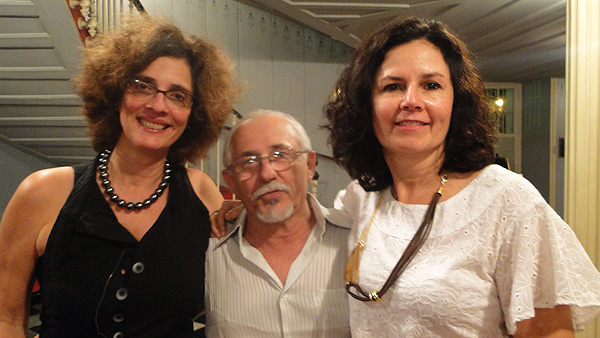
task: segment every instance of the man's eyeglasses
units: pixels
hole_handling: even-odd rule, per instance
[[[239,176],[240,180],[248,179],[256,174],[262,165],[263,159],[268,159],[273,169],[277,171],[283,171],[289,169],[300,155],[304,153],[308,153],[310,151],[298,151],[291,147],[281,150],[274,151],[268,154],[247,156],[241,157],[233,161],[231,165],[226,169],[233,169]]]
[[[153,84],[137,79],[131,79],[128,83],[127,91],[138,98],[149,101],[155,97],[159,93],[163,93],[166,99],[166,103],[172,107],[177,108],[187,108],[192,105],[194,97],[189,93],[183,90],[175,89],[164,91],[159,89]]]

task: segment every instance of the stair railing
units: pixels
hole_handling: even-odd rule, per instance
[[[125,15],[135,15],[135,13],[146,13],[140,1],[141,0],[67,0],[79,30],[84,33],[83,42],[87,44],[88,40],[100,33],[113,30],[120,25],[121,18]]]

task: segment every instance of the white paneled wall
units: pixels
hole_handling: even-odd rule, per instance
[[[206,16],[195,18],[199,21],[205,20],[206,24],[206,35],[212,40],[216,42],[227,51],[230,57],[237,62],[239,58],[238,13],[238,2],[227,0],[199,0],[197,1],[206,3]]]
[[[235,65],[236,74],[244,87],[243,96],[234,108],[244,115],[258,108],[282,111],[293,115],[304,125],[319,156],[318,172],[320,176],[317,196],[324,205],[331,206],[337,191],[345,187],[350,180],[346,173],[330,159],[331,151],[327,144],[328,132],[320,128],[325,122],[322,109],[332,92],[337,78],[349,60],[352,52],[351,48],[316,31],[259,9],[231,0],[145,0],[141,2],[150,15],[163,17],[173,22],[184,31],[208,38],[226,51]],[[209,158],[200,166],[216,183],[223,183],[220,176],[220,150],[215,146],[209,153]]]
[[[289,113],[293,115],[302,123],[304,123],[305,117],[305,84],[306,80],[304,72],[304,29],[299,25],[274,16],[273,19],[273,53],[272,81],[273,85],[273,109]]]
[[[239,51],[238,68],[241,79],[245,80],[245,88],[243,100],[238,106],[238,111],[244,115],[257,108],[268,108],[273,107],[273,58],[273,34],[272,15],[246,5],[240,4],[238,6],[239,19],[238,34]]]
[[[334,72],[332,52],[332,40],[317,32],[311,30],[306,32],[304,41],[305,49],[305,66],[304,75],[307,83],[312,84],[305,86],[304,94],[305,96],[305,115],[304,124],[313,143],[313,148],[320,153],[329,153],[327,149],[327,133],[319,128],[324,122],[322,112],[322,108],[333,91],[333,85],[337,76]]]

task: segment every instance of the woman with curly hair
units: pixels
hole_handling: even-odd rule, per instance
[[[81,73],[75,80],[75,86],[83,101],[83,111],[88,121],[93,148],[100,153],[92,162],[80,166],[52,168],[34,173],[22,182],[7,207],[0,228],[0,337],[27,337],[28,299],[33,278],[39,279],[43,301],[41,337],[193,337],[193,321],[203,305],[204,259],[210,231],[209,214],[220,206],[223,199],[218,189],[207,175],[198,170],[183,167],[184,162],[194,162],[202,157],[218,136],[231,111],[238,89],[233,81],[229,60],[224,53],[213,45],[197,37],[184,35],[178,28],[160,20],[144,16],[127,23],[121,30],[97,37],[86,51]]]
[[[521,176],[493,164],[495,136],[488,114],[483,83],[476,71],[466,46],[440,22],[411,18],[382,28],[364,41],[338,82],[336,95],[325,108],[334,157],[354,180],[336,199],[335,205],[345,213],[343,220],[352,226],[350,255],[346,269],[346,289],[350,296],[350,320],[353,337],[550,337],[573,337],[573,331],[593,319],[600,310],[600,276],[573,232],[551,208],[532,185]]]

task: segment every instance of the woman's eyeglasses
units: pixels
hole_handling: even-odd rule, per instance
[[[187,108],[192,105],[194,97],[189,93],[180,89],[174,89],[165,91],[158,89],[155,85],[139,79],[132,79],[128,82],[127,91],[138,98],[149,101],[155,97],[158,93],[162,93],[166,99],[166,103],[172,107],[177,108]]]

